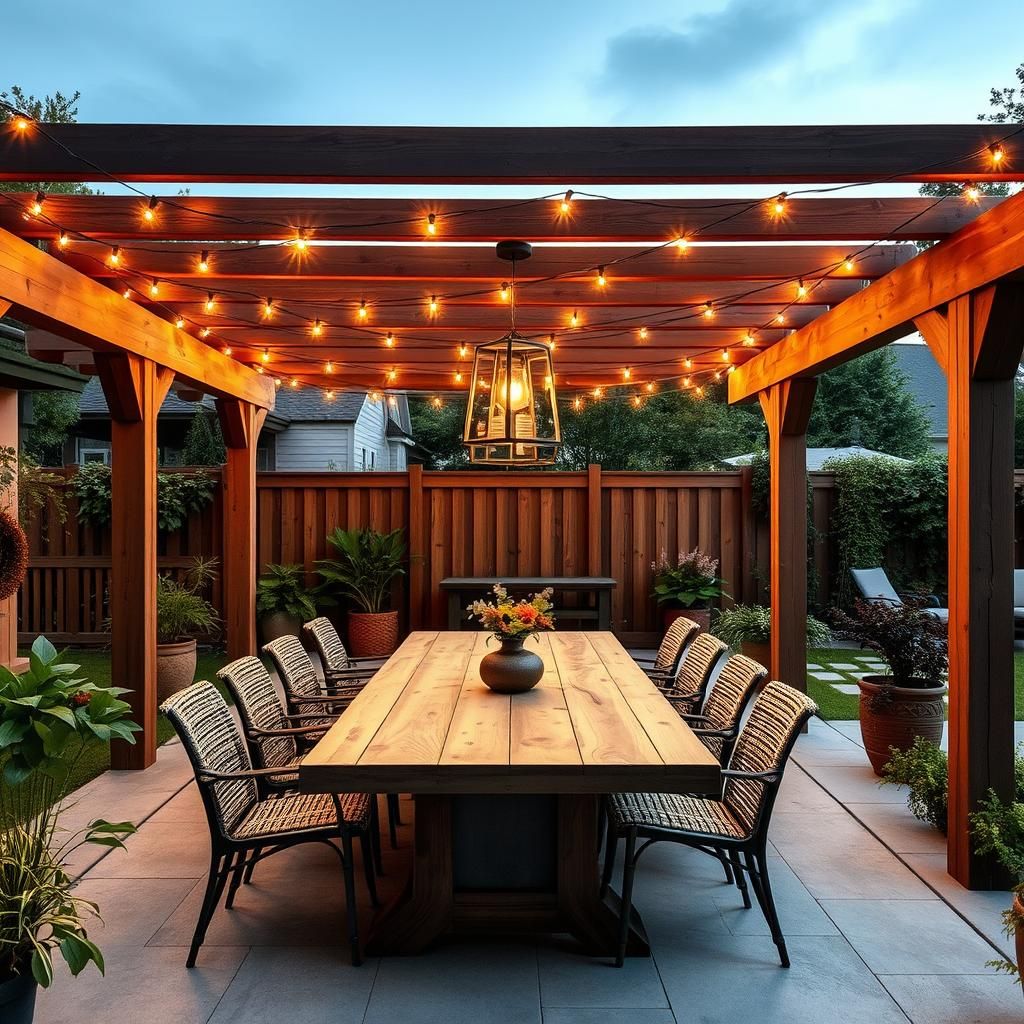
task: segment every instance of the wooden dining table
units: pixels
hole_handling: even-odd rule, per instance
[[[298,778],[303,792],[398,792],[414,794],[412,872],[400,897],[377,915],[367,939],[368,954],[416,953],[448,933],[571,932],[591,954],[613,952],[618,918],[617,897],[599,894],[598,837],[600,795],[615,791],[718,793],[721,777],[718,763],[610,632],[560,632],[541,634],[530,644],[544,661],[544,676],[534,690],[505,696],[488,690],[479,677],[479,663],[488,650],[486,633],[412,632],[303,761]],[[634,911],[628,948],[632,956],[650,952],[642,922]]]

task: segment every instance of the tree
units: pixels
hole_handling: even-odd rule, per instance
[[[928,421],[923,409],[907,388],[907,376],[898,368],[894,354],[888,347],[855,358],[821,375],[807,431],[807,444],[813,447],[844,447],[857,444],[893,455],[910,458],[924,454],[929,450]]]
[[[23,447],[36,464],[43,466],[63,466],[63,448],[71,427],[79,421],[79,396],[74,393],[53,390],[52,392],[35,392],[32,397],[32,425],[22,437]]]
[[[412,435],[426,454],[425,468],[434,470],[445,469],[463,469],[469,465],[467,450],[462,443],[465,415],[465,400],[452,397],[437,404],[425,398],[410,397],[409,401]]]
[[[185,440],[181,456],[181,464],[189,466],[220,466],[226,460],[226,452],[219,424],[213,416],[201,405],[197,403]]]

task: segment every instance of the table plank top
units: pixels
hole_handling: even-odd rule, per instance
[[[610,632],[566,632],[542,634],[530,646],[543,659],[546,671],[538,686],[524,694],[502,695],[490,691],[479,678],[479,662],[487,652],[488,633],[413,632],[307,756],[300,769],[300,786],[306,792],[521,793],[600,793],[614,791],[716,792],[721,781],[718,763]]]

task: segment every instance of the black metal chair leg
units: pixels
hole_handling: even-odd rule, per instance
[[[384,875],[381,844],[379,808],[378,803],[378,796],[374,794],[371,801],[370,831],[374,865],[377,877]]]
[[[612,823],[608,820],[604,862],[601,881],[600,894],[602,898],[606,895],[609,888],[614,868],[615,857],[619,837]]]
[[[222,855],[212,854],[207,884],[202,905],[186,963],[187,968],[194,968],[199,949],[203,943],[208,925],[220,896],[224,880],[232,862],[233,854],[229,854],[226,859]]]
[[[715,854],[722,865],[725,875],[726,883],[730,885],[734,883],[734,875],[728,858],[723,850],[719,848],[715,850]]]
[[[248,866],[246,862],[246,856],[245,852],[239,852],[236,856],[236,862],[232,872],[231,881],[225,903],[225,909],[232,909],[235,896],[242,881]]]
[[[393,810],[394,821],[397,826],[402,826],[404,823],[401,815],[400,798],[400,794],[396,793],[394,794],[389,794],[389,800],[393,798],[393,805],[389,802],[389,815]]]
[[[252,857],[245,869],[243,877],[243,884],[247,885],[251,883],[255,866],[259,855],[262,851],[262,847],[257,847],[252,850]]]
[[[732,865],[736,884],[742,896],[744,908],[750,909],[752,905],[738,850],[729,850],[729,859]]]
[[[760,905],[779,953],[781,966],[785,968],[790,968],[790,959],[778,917],[767,869],[767,860],[764,854],[753,854],[747,853],[746,857],[755,891]]]
[[[343,855],[343,872],[344,876],[349,937],[351,949],[351,961],[354,966],[358,966],[362,963],[358,934],[358,919],[356,903],[354,878],[352,837],[348,831],[343,830],[341,836]]]
[[[367,887],[373,908],[380,906],[376,888],[373,861],[373,852],[372,839],[369,832],[363,832],[360,836],[361,851],[365,877]]]
[[[400,822],[399,799],[398,794],[390,792],[387,796],[389,834],[391,849],[398,849],[397,832],[397,826]]]
[[[638,831],[634,828],[629,828],[625,836],[626,841],[625,845],[618,942],[616,954],[615,967],[622,967],[624,963],[631,917],[631,905],[633,885],[635,870],[635,851]]]
[[[605,800],[601,799],[599,803],[598,812],[596,847],[597,851],[600,852],[605,834],[605,829],[610,828]]]

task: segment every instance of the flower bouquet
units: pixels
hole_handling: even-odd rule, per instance
[[[481,679],[489,687],[499,693],[519,693],[530,689],[538,683],[544,674],[544,662],[537,655],[524,649],[524,639],[540,632],[554,630],[551,598],[553,591],[548,588],[523,600],[510,599],[506,589],[499,583],[493,589],[494,601],[477,600],[467,608],[477,619],[481,625],[501,642],[500,650],[485,655],[480,664]]]

